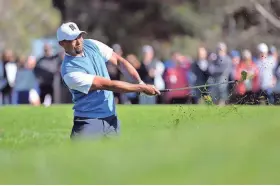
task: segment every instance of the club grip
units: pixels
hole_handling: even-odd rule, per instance
[[[169,92],[171,90],[169,89],[163,89],[165,90],[161,90],[159,91],[164,93],[165,92]]]

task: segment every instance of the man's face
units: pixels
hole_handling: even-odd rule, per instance
[[[45,44],[44,47],[44,55],[47,56],[51,56],[51,46],[49,44]]]
[[[74,54],[81,54],[83,51],[83,39],[82,34],[78,36],[75,40],[69,41],[63,41],[62,40],[61,45],[65,50],[66,52]]]
[[[217,52],[219,56],[223,56],[227,55],[227,46],[223,43],[219,43],[217,47]]]
[[[148,51],[144,52],[143,56],[144,54],[144,59],[145,61],[149,61],[149,63],[152,59],[153,61],[154,56],[154,52],[152,51]]]
[[[34,68],[36,64],[36,60],[35,57],[31,56],[29,57],[28,57],[26,65],[27,68],[32,69]]]
[[[232,58],[232,61],[234,65],[238,65],[240,62],[240,57],[238,56],[236,56]]]
[[[224,48],[219,48],[218,50],[218,54],[221,56],[225,56],[227,52],[228,51]]]
[[[207,57],[207,52],[205,48],[202,47],[198,49],[198,58],[202,60],[206,59]]]
[[[260,52],[259,55],[261,59],[263,59],[267,57],[268,55],[268,53],[266,52]]]
[[[250,62],[252,59],[252,58],[250,53],[244,53],[243,56],[244,61],[245,61],[248,62],[246,61]]]
[[[11,61],[13,60],[13,51],[11,50],[5,50],[3,53],[3,61],[8,61],[6,62]]]
[[[121,50],[119,50],[115,52],[120,56],[123,56],[123,51]]]

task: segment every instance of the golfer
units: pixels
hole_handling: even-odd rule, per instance
[[[158,95],[161,93],[152,85],[146,85],[141,79],[134,67],[127,61],[115,53],[110,47],[99,41],[91,39],[83,39],[83,37],[86,32],[80,30],[76,24],[72,22],[61,24],[57,31],[57,38],[60,45],[64,48],[65,52],[64,60],[61,66],[61,74],[62,78],[72,95],[74,106],[74,122],[71,134],[71,138],[78,136],[79,137],[88,137],[92,138],[111,135],[117,135],[120,130],[120,123],[117,116],[116,107],[114,100],[113,92],[124,93],[133,92],[137,92],[152,96]],[[116,65],[121,72],[126,76],[130,76],[135,82],[134,84],[121,81],[114,81],[110,79],[106,66],[106,62]]]

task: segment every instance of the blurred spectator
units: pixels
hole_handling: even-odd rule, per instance
[[[35,75],[33,71],[34,68],[36,64],[36,60],[34,56],[29,56],[26,60],[26,56],[20,56],[17,61],[18,68],[16,76],[15,84],[14,88],[17,96],[17,104],[25,104],[40,105],[40,99],[37,90],[38,87]]]
[[[276,65],[276,61],[274,57],[268,55],[268,46],[264,43],[260,43],[262,44],[259,44],[257,49],[258,49],[259,54],[258,58],[256,62],[258,66],[260,74],[260,89],[259,96],[262,97],[264,96],[266,101],[266,104],[274,104],[274,97],[273,90],[276,83],[276,78],[274,72]]]
[[[275,46],[272,46],[270,49],[270,55],[272,55],[276,61],[276,68],[275,66],[274,74],[276,78],[276,84],[274,88],[275,100],[275,104],[279,105],[280,103],[280,62],[278,52]]]
[[[239,83],[235,86],[236,98],[235,102],[233,103],[244,104],[257,104],[257,99],[256,101],[258,90],[259,92],[259,71],[257,66],[253,61],[251,52],[248,50],[244,50],[242,54],[242,60],[240,64],[238,64],[235,73],[235,80],[241,80],[241,72],[246,70],[247,74],[247,78],[244,82],[240,83]]]
[[[1,59],[0,64],[0,105],[4,104],[3,103],[3,91],[7,85],[6,71],[5,70],[3,61]]]
[[[232,62],[230,72],[229,81],[234,81],[236,77],[236,73],[239,63],[240,65],[241,57],[240,52],[237,50],[232,50],[231,53],[230,57],[231,57]],[[228,84],[229,100],[229,104],[234,103],[239,96],[238,96],[236,91],[234,91],[235,87],[235,84]]]
[[[1,65],[0,70],[1,82],[0,91],[1,89],[2,98],[1,102],[4,104],[12,104],[13,89],[15,81],[15,78],[17,70],[17,66],[15,62],[14,61],[14,55],[12,50],[6,50],[3,52]]]
[[[180,88],[185,87],[189,85],[188,78],[188,70],[189,70],[188,66],[186,66],[185,58],[183,58],[181,54],[177,52],[173,52],[172,57],[172,59],[167,61],[168,65],[163,76],[166,84],[166,88],[169,89]],[[175,104],[180,103],[178,104],[183,104],[187,103],[190,97],[190,90],[184,90],[180,91],[174,91],[163,93],[164,102],[168,104]]]
[[[232,62],[231,73],[230,80],[235,80],[235,73],[237,68],[240,63],[241,59],[240,52],[236,50],[233,50],[231,53]]]
[[[162,90],[165,89],[165,82],[163,78],[163,75],[165,71],[165,67],[163,63],[163,62],[158,60],[158,61],[155,62],[154,80],[154,84],[155,86],[158,90]],[[159,104],[163,102],[163,99],[161,95],[159,96],[157,96],[157,103]]]
[[[277,49],[275,46],[271,46],[269,50],[269,55],[270,55],[275,59],[277,64],[278,64],[279,60],[279,57]]]
[[[68,103],[72,103],[72,96],[69,90],[65,84],[64,84],[63,80],[60,75],[59,78],[60,76],[60,86],[61,90],[60,95],[60,99],[61,103],[67,104]],[[64,50],[60,50],[58,54],[59,66],[61,66],[62,62],[63,62],[64,58],[65,51]],[[60,67],[59,67],[58,72],[60,69]]]
[[[155,62],[154,80],[154,84],[157,89],[160,90],[164,89],[165,87],[165,83],[163,79],[163,74],[165,70],[165,66],[164,66],[163,62],[162,62],[158,60],[158,61]]]
[[[113,80],[120,80],[121,78],[121,73],[117,67],[111,63],[106,63],[110,77]],[[112,48],[114,51],[116,53],[121,56],[123,56],[123,52],[122,47],[118,44],[114,44],[112,47]],[[119,93],[114,92],[115,102],[118,103],[116,104],[121,103],[121,94]]]
[[[132,66],[138,70],[140,68],[141,64],[136,55],[132,54],[128,54],[130,55],[127,55],[126,59],[132,64]]]
[[[138,94],[133,92],[132,93],[128,93],[124,94],[122,99],[125,104],[138,104],[139,102]],[[140,70],[139,69],[141,65],[140,61],[137,58],[134,54],[129,54],[128,56],[127,54],[126,60],[127,58],[127,62],[128,60],[136,70]],[[133,83],[133,81],[134,80],[130,79],[127,81]]]
[[[197,53],[197,58],[192,65],[191,70],[194,76],[194,86],[205,85],[209,77],[208,68],[209,63],[207,57],[207,50],[203,47],[199,47]],[[197,104],[199,103],[202,97],[202,96],[207,95],[207,88],[202,88],[200,89],[195,89],[194,92],[195,93],[194,98],[195,98],[194,103]]]
[[[276,85],[274,90],[275,96],[275,104],[279,105],[280,103],[280,63],[279,60],[275,69],[275,70],[274,74],[275,72],[276,82],[277,80]]]
[[[0,64],[0,105],[4,104],[3,103],[3,91],[7,84],[6,74],[4,70],[5,68],[4,69],[4,64],[1,59]]]
[[[43,102],[48,105],[52,103],[52,100],[54,96],[54,90],[53,86],[54,78],[55,74],[58,72],[59,66],[59,62],[60,62],[58,54],[54,55],[52,53],[52,49],[50,45],[46,43],[44,46],[44,56],[39,59],[34,70],[36,76],[38,80],[40,92],[40,102],[43,103]]]
[[[232,64],[231,58],[227,55],[227,47],[225,43],[219,43],[217,47],[217,56],[213,55],[211,56],[213,60],[214,61],[210,61],[208,70],[211,76],[212,83],[220,83],[228,81],[231,70]],[[213,86],[211,89],[211,93],[212,99],[215,104],[224,105],[228,99],[228,86],[227,84],[223,84],[218,86]]]
[[[142,49],[143,58],[139,69],[138,71],[141,78],[146,84],[152,84],[158,87],[162,86],[161,83],[162,83],[160,78],[162,70],[159,68],[163,68],[160,65],[161,61],[158,60],[155,56],[153,47],[148,45],[144,45]],[[146,96],[140,96],[139,101],[140,104],[154,104],[157,102],[157,98],[156,97]],[[157,82],[155,82],[155,79],[157,79]]]

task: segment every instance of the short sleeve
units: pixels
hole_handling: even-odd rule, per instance
[[[113,49],[108,46],[105,44],[101,42],[96,40],[90,39],[90,41],[92,41],[98,48],[102,56],[106,62],[112,57],[113,53]]]
[[[68,73],[63,76],[63,79],[67,86],[71,89],[76,90],[85,94],[88,94],[89,91],[91,86],[92,86],[93,81],[95,76],[93,75],[82,72],[70,72],[72,73]]]

